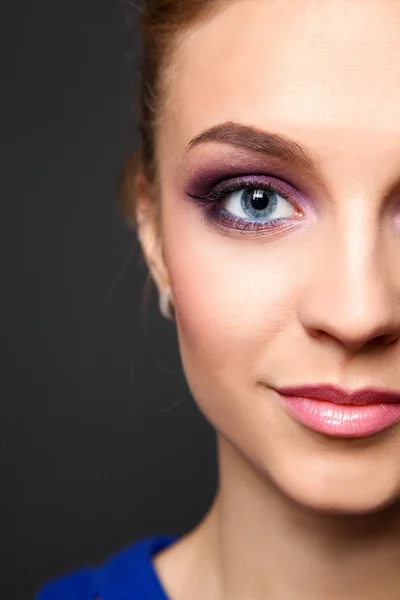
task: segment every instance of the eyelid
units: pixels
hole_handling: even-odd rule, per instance
[[[276,192],[289,202],[296,205],[299,210],[304,204],[303,196],[289,183],[273,176],[259,175],[247,175],[222,180],[212,186],[210,190],[203,194],[195,194],[187,192],[188,196],[197,200],[207,202],[214,202],[224,198],[230,194],[241,189],[248,188],[263,189]]]

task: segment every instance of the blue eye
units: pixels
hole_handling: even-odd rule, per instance
[[[296,208],[278,192],[272,188],[268,189],[251,187],[246,187],[233,192],[226,195],[220,202],[222,209],[239,219],[244,219],[254,221],[261,221],[283,219],[293,217],[296,213]]]
[[[304,218],[300,207],[303,201],[297,190],[289,184],[275,178],[265,176],[261,178],[240,177],[235,180],[224,180],[203,196],[187,192],[188,196],[193,199],[204,212],[204,215],[211,224],[226,230],[233,229],[245,233],[252,233],[272,231],[287,231],[298,224]]]

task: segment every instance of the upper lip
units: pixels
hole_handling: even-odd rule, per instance
[[[313,385],[291,386],[275,388],[279,393],[288,396],[328,401],[337,404],[364,405],[394,403],[400,403],[400,391],[396,391],[384,389],[365,388],[349,392],[330,384],[311,384]]]

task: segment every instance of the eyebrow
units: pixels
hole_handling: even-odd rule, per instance
[[[212,127],[199,134],[189,142],[186,152],[198,145],[208,142],[216,142],[223,143],[275,157],[285,161],[294,163],[302,167],[310,170],[315,168],[316,162],[316,158],[306,149],[298,143],[282,135],[274,133],[267,132],[254,127],[232,122],[226,122]]]

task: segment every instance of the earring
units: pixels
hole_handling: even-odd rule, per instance
[[[169,320],[174,320],[174,309],[172,301],[172,297],[170,292],[165,292],[159,295],[159,308],[161,313],[163,317]]]

